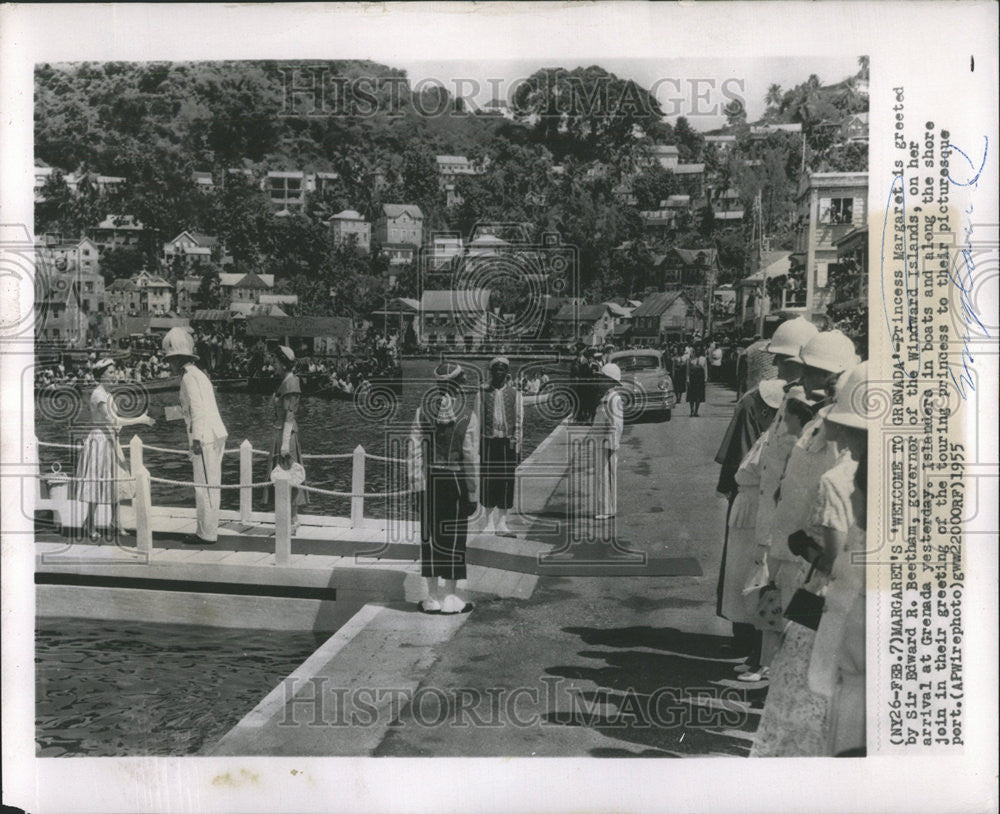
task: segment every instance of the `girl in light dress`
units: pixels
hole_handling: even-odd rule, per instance
[[[99,382],[89,400],[91,430],[83,441],[77,465],[75,499],[86,504],[86,512],[80,531],[96,543],[102,536],[96,525],[98,506],[109,506],[109,526],[102,530],[110,540],[118,529],[118,504],[120,499],[130,499],[134,493],[118,436],[123,427],[138,425],[152,426],[156,421],[145,414],[132,418],[121,417],[115,408],[114,399],[106,388],[115,380],[113,359],[103,359],[95,364],[92,372]]]

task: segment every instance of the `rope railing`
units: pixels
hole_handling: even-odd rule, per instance
[[[152,552],[152,511],[151,484],[194,489],[209,489],[217,492],[239,490],[239,515],[241,524],[253,525],[253,491],[266,487],[274,488],[275,564],[286,564],[290,561],[291,515],[291,499],[292,489],[330,497],[351,500],[350,526],[358,529],[364,522],[364,499],[386,499],[413,494],[412,488],[365,492],[365,463],[369,458],[390,463],[405,463],[405,459],[369,454],[359,445],[350,453],[302,455],[305,460],[352,460],[351,491],[345,491],[292,483],[288,470],[274,469],[267,480],[253,481],[253,457],[271,453],[254,449],[247,439],[237,448],[224,450],[226,454],[240,453],[240,475],[238,484],[208,484],[151,475],[143,460],[145,450],[168,454],[188,455],[188,451],[144,444],[139,434],[133,436],[128,446],[130,477],[80,478],[58,472],[36,476],[39,480],[48,479],[50,490],[58,490],[58,484],[111,481],[136,485],[133,505],[135,510],[137,550]],[[82,445],[38,441],[39,446],[63,449],[79,449]],[[49,499],[47,507],[56,510],[57,499]],[[69,500],[66,493],[62,499]]]

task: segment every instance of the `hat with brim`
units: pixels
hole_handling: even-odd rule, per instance
[[[605,377],[618,384],[620,384],[622,379],[622,374],[619,365],[612,363],[607,363],[601,368],[600,373]]]
[[[92,372],[95,376],[101,375],[106,370],[114,366],[115,363],[113,359],[109,358],[104,358],[93,364],[92,368]]]
[[[843,374],[837,384],[835,401],[817,413],[828,421],[845,426],[863,430],[868,428],[870,421],[867,393],[868,383],[868,362],[862,362]]]
[[[292,348],[280,344],[276,349],[276,353],[286,361],[292,364],[295,360],[295,354]]]
[[[439,382],[449,382],[457,381],[463,376],[463,369],[459,364],[452,362],[444,362],[435,368],[434,375],[435,380]]]
[[[784,388],[786,383],[783,379],[770,379],[759,382],[758,390],[760,396],[767,406],[776,409],[780,406],[785,394]]]

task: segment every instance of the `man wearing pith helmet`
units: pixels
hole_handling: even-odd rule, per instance
[[[207,375],[193,363],[197,360],[192,335],[181,327],[175,327],[168,331],[162,342],[164,357],[170,365],[173,374],[181,376],[180,393],[181,411],[185,421],[193,465],[197,524],[196,533],[185,537],[184,542],[193,545],[209,545],[217,542],[221,491],[217,488],[205,488],[221,485],[221,465],[228,433],[219,413],[213,386]]]
[[[506,356],[497,356],[489,363],[489,377],[479,396],[476,412],[480,416],[481,436],[481,478],[480,501],[487,514],[485,533],[494,531],[501,536],[513,536],[506,519],[507,513],[513,507],[516,468],[519,462],[522,447],[524,411],[522,394],[513,384],[510,374],[510,363]]]

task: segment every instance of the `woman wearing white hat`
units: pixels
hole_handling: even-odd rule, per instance
[[[115,364],[111,358],[105,358],[95,363],[91,370],[99,383],[91,395],[89,403],[92,428],[83,442],[77,465],[76,499],[86,504],[87,508],[81,530],[95,541],[101,538],[95,526],[97,507],[103,505],[109,506],[110,524],[106,532],[110,539],[118,527],[118,501],[123,498],[130,498],[134,492],[131,484],[124,481],[129,477],[124,465],[124,455],[118,439],[119,431],[124,427],[138,425],[152,426],[156,421],[146,414],[132,418],[121,417],[116,411],[113,398],[106,388],[114,381]]]
[[[271,399],[274,418],[274,434],[266,471],[270,473],[277,465],[289,470],[295,463],[302,467],[302,458],[296,416],[301,398],[301,384],[294,372],[295,354],[289,346],[278,346],[273,356],[274,365],[281,382]],[[299,506],[308,504],[308,492],[292,487],[291,494],[291,524],[293,533],[297,529]],[[269,487],[269,495],[273,501],[273,487]]]
[[[802,540],[809,562],[824,574],[834,570],[835,578],[829,585],[822,575],[804,576],[795,587],[806,587],[813,592],[825,590],[824,609],[818,631],[794,622],[789,623],[781,649],[773,665],[771,686],[756,734],[751,756],[813,756],[830,755],[864,747],[864,639],[863,564],[851,563],[851,552],[864,550],[864,479],[857,476],[866,459],[867,437],[860,407],[867,382],[867,364],[861,363],[843,376],[835,403],[820,410],[816,418],[825,422],[836,460],[821,476],[804,524],[796,533]]]

